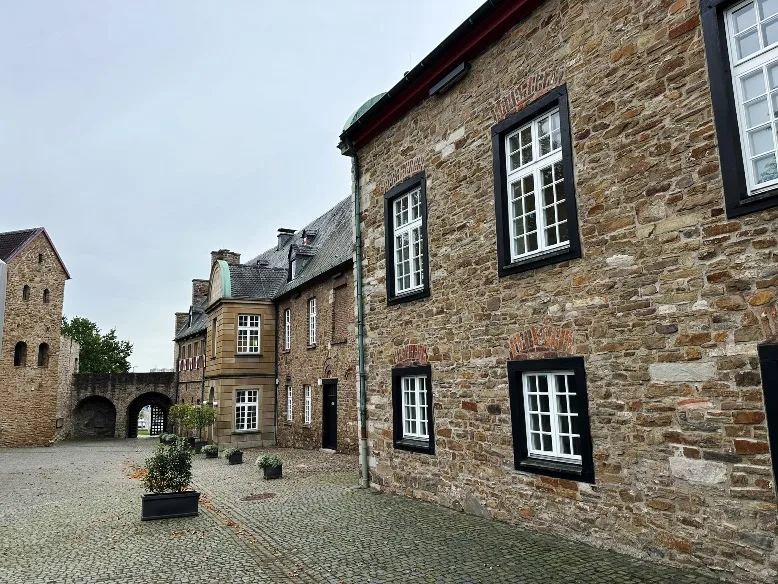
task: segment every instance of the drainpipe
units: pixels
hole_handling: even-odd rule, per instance
[[[205,355],[202,369],[201,388],[201,396],[200,403],[201,413],[202,413],[205,401],[204,403],[205,373]],[[203,428],[199,428],[199,437],[202,442]],[[207,332],[206,334],[206,343],[207,341]]]
[[[279,381],[278,377],[279,371],[279,355],[278,346],[281,336],[277,333],[274,345],[275,360],[274,369],[274,437],[274,446],[277,446],[278,404],[277,402]],[[278,304],[274,301],[274,315],[276,326],[277,328],[279,323],[278,316]]]
[[[360,430],[359,449],[361,469],[361,488],[369,488],[368,450],[367,435],[366,382],[364,346],[364,322],[362,266],[361,208],[359,184],[360,180],[360,171],[358,155],[353,142],[345,133],[343,138],[348,148],[347,154],[352,157],[352,174],[354,198],[354,213],[356,268],[357,316],[358,370],[359,382],[359,422]]]

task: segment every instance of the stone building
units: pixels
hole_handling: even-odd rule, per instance
[[[276,294],[279,398],[278,445],[304,448],[322,448],[355,453],[358,447],[356,378],[355,374],[356,354],[354,322],[353,255],[353,224],[351,198],[347,198],[303,229],[285,238],[282,245],[261,255],[257,258],[276,265],[290,264],[289,280]]]
[[[4,396],[0,403],[0,446],[27,446],[47,444],[53,440],[56,428],[61,332],[60,331],[65,281],[71,277],[44,227],[18,231],[0,233],[0,379],[3,383]]]
[[[221,446],[236,445],[251,447],[279,444],[316,448],[325,446],[344,451],[356,449],[353,302],[351,259],[353,254],[350,198],[345,200],[298,232],[290,229],[279,230],[277,245],[243,264],[238,253],[227,250],[212,251],[210,280],[194,280],[191,310],[176,314],[175,354],[177,373],[177,402],[214,404],[218,416],[211,438]],[[288,417],[287,401],[290,390],[297,402],[297,416]],[[331,406],[323,409],[325,394]],[[285,315],[289,314],[289,329],[285,328]]]
[[[58,379],[55,439],[59,440],[67,438],[71,435],[73,421],[72,417],[74,405],[72,399],[72,390],[74,382],[74,375],[79,372],[79,364],[80,344],[72,338],[61,335],[58,368]]]
[[[778,50],[772,27],[778,12],[775,1],[661,0],[628,3],[611,0],[529,2],[509,0],[484,4],[392,89],[368,102],[348,124],[341,137],[341,150],[355,159],[363,244],[365,335],[370,481],[375,487],[660,561],[690,566],[739,581],[775,582],[778,571],[776,472],[778,453],[778,354],[776,316],[778,204],[773,69]]]

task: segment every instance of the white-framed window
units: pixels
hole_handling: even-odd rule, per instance
[[[421,289],[424,285],[424,262],[422,200],[420,187],[396,198],[392,203],[393,217],[395,295],[405,294]]]
[[[522,127],[506,136],[506,166],[508,189],[508,204],[511,262],[565,248],[570,246],[567,217],[567,207],[565,203],[560,113],[558,107],[541,115]]]
[[[236,390],[235,395],[235,431],[256,431],[258,428],[258,403],[259,391],[255,389],[253,390]]]
[[[316,298],[311,298],[308,302],[309,324],[309,338],[308,343],[310,347],[316,345],[316,327],[317,323],[316,318],[317,317],[316,310]]]
[[[238,353],[247,354],[255,354],[259,353],[260,341],[260,319],[259,315],[238,315],[238,339],[237,341]]]
[[[287,421],[293,421],[293,390],[292,385],[286,385],[287,393]]]
[[[212,323],[212,353],[211,358],[215,358],[217,350],[217,318],[213,318]]]
[[[778,0],[750,0],[737,4],[724,12],[736,109],[749,196],[778,185],[778,169],[776,132],[778,128]]]
[[[290,309],[286,309],[284,315],[284,349],[288,351],[291,346],[291,313]]]
[[[290,261],[290,280],[293,280],[296,276],[296,259],[294,259]]]
[[[312,389],[310,385],[304,385],[304,424],[311,424],[311,399]]]
[[[555,371],[553,372],[525,372],[522,376],[526,430],[527,449],[530,458],[558,460],[570,463],[581,463],[581,435],[577,407],[574,372],[570,371]]]
[[[401,378],[402,404],[402,421],[403,437],[421,440],[429,440],[428,424],[427,381],[427,376],[410,376]]]

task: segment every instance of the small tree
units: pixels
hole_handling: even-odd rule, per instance
[[[191,481],[192,475],[191,468],[193,451],[185,439],[179,438],[172,444],[168,446],[160,444],[153,455],[144,461],[148,473],[142,478],[146,490],[152,493],[183,492]]]
[[[216,414],[215,409],[210,406],[204,405],[199,405],[195,406],[191,406],[186,413],[186,417],[184,424],[186,427],[199,430],[199,435],[202,436],[202,431],[213,424],[216,419]]]
[[[187,417],[188,413],[192,406],[188,404],[174,404],[169,411],[169,420],[171,425],[171,429],[177,434],[182,434],[186,424],[185,421]]]

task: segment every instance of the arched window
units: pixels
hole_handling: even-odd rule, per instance
[[[14,357],[14,366],[26,366],[27,346],[25,342],[21,341],[16,344],[15,348]]]
[[[39,345],[38,358],[38,367],[48,367],[49,353],[49,347],[47,343],[42,343]]]
[[[50,299],[50,293],[48,289],[45,289],[43,293],[43,302],[45,303],[49,303]]]
[[[30,287],[26,284],[23,288],[23,295],[22,293],[23,300],[28,301],[30,297]]]
[[[212,406],[215,398],[214,393],[214,387],[211,387],[209,391],[208,403],[209,402]]]

